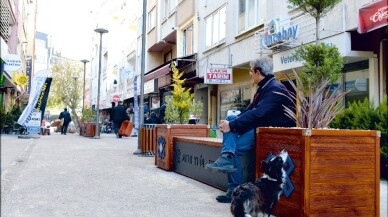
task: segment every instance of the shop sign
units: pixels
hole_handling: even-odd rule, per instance
[[[14,72],[13,76],[13,80],[17,85],[24,86],[28,85],[29,81],[29,76],[25,75],[21,74],[23,75],[19,75],[18,73]]]
[[[118,95],[113,95],[113,102],[117,103],[120,99],[120,96]]]
[[[30,56],[26,56],[26,76],[31,77],[32,73],[32,57]],[[27,93],[30,93],[31,81],[29,78],[27,89]]]
[[[151,80],[144,83],[144,94],[149,94],[147,93],[155,92],[155,80]]]
[[[382,27],[388,25],[388,4],[387,6],[388,1],[386,0],[380,0],[382,1],[377,1],[367,5],[361,8],[359,11],[358,29],[357,30],[360,34],[369,32]]]
[[[21,60],[19,56],[15,54],[8,54],[3,60],[5,61],[4,70],[10,73],[14,71],[16,71],[20,69],[21,65]]]
[[[298,25],[286,26],[285,25],[281,27],[280,28],[278,19],[272,19],[267,25],[263,33],[261,33],[260,41],[260,45],[262,49],[270,49],[276,47],[281,44],[288,42],[297,38],[299,34],[299,29]]]
[[[274,68],[273,71],[276,72],[298,68],[303,66],[303,60],[298,58],[296,58],[292,55],[295,53],[296,48],[294,48],[286,51],[280,52],[273,55],[273,64]],[[335,46],[339,49],[338,50],[342,56],[353,56],[356,54],[353,54],[349,48],[350,48],[350,35],[348,34],[341,34],[339,35],[338,35],[321,40],[321,42],[325,43],[330,46]]]
[[[230,68],[208,68],[206,72],[204,77],[205,77],[204,83],[207,84],[233,84],[233,78],[232,69]]]
[[[151,109],[156,109],[160,107],[160,102],[159,97],[152,97],[151,100]]]

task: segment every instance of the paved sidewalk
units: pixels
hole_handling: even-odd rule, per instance
[[[98,217],[157,216],[164,217],[199,216],[226,217],[230,216],[230,204],[217,203],[214,198],[224,192],[173,172],[168,172],[154,167],[154,158],[146,157],[139,157],[132,154],[137,148],[137,138],[130,138],[116,139],[114,134],[102,134],[99,140],[92,139],[70,134],[66,136],[54,133],[50,136],[43,136],[39,139],[19,139],[15,136],[1,135],[1,185],[1,217],[60,217],[64,216],[69,217],[77,216],[90,217]],[[387,217],[387,181],[381,181],[380,189],[381,197],[381,217]]]
[[[162,170],[154,167],[154,158],[146,157],[139,157],[132,154],[137,148],[137,138],[116,139],[114,134],[102,134],[102,139],[96,140],[69,134],[66,136],[54,133],[50,136],[44,136],[33,141],[20,139],[15,136],[1,136],[1,144],[13,143],[28,144],[27,150],[22,152],[17,163],[12,163],[2,172],[1,201],[1,217],[17,216],[30,217],[76,216],[93,217],[100,217],[152,216],[171,217],[192,216],[230,216],[230,205],[217,203],[214,198],[224,192],[175,173]]]

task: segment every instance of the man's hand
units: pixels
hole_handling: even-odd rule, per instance
[[[223,120],[221,120],[219,126],[220,131],[224,133],[229,132],[230,130],[229,121]]]

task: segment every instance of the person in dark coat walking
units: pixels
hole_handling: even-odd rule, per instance
[[[126,114],[126,109],[123,105],[123,102],[121,101],[119,101],[117,106],[113,108],[112,113],[113,118],[114,128],[116,135],[117,138],[121,138],[123,137],[119,134],[119,130],[121,125],[124,121],[129,119],[127,113]]]
[[[65,119],[63,120],[63,124],[61,128],[61,134],[66,135],[69,124],[71,122],[71,118],[70,114],[67,110],[67,108],[64,108],[64,111],[60,113],[59,118],[59,119],[63,119],[61,118]]]
[[[149,124],[160,124],[160,120],[154,112],[151,112],[151,114],[149,118],[147,119],[146,123]]]
[[[160,123],[162,124],[166,121],[164,121],[166,109],[166,105],[165,102],[163,102],[161,108],[160,106],[159,115]]]
[[[216,198],[217,202],[231,203],[231,195],[234,189],[243,182],[242,172],[241,168],[240,157],[255,149],[255,129],[258,127],[295,127],[295,121],[285,115],[284,107],[294,109],[292,101],[286,96],[290,96],[285,86],[276,80],[273,73],[273,68],[272,59],[268,57],[263,57],[250,62],[250,76],[253,82],[258,85],[254,98],[252,102],[245,111],[237,115],[228,116],[225,120],[220,121],[219,128],[223,133],[223,140],[222,144],[221,155],[216,161],[205,166],[206,169],[223,172],[226,172],[228,177],[228,190],[226,195],[221,195]]]

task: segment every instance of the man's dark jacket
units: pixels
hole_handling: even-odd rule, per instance
[[[112,110],[113,122],[116,124],[121,124],[124,120],[128,120],[129,119],[127,113],[126,114],[126,109],[123,105],[119,105],[115,107]]]
[[[69,112],[65,111],[64,111],[60,113],[59,118],[60,119],[64,118],[62,119],[64,119],[64,124],[67,124],[71,122],[71,117]]]
[[[259,82],[258,86],[259,86],[255,94],[254,99],[244,112],[240,113],[237,118],[229,122],[229,125],[232,131],[237,133],[242,134],[254,128],[261,127],[295,127],[295,121],[286,116],[283,105],[290,108],[294,110],[294,106],[291,100],[285,96],[274,92],[278,92],[290,96],[285,86],[276,80],[274,76],[267,76],[266,78]]]

